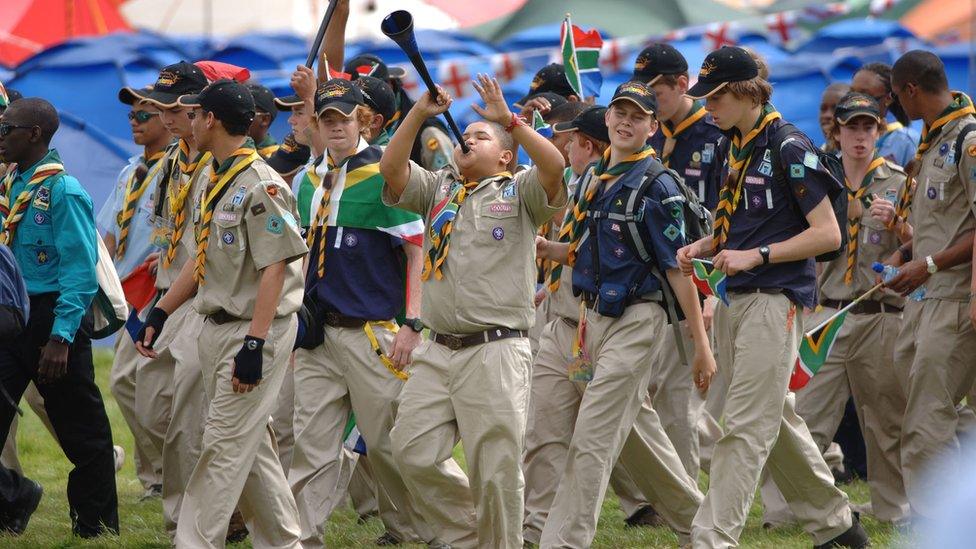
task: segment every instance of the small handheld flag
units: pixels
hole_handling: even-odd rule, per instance
[[[538,110],[533,110],[533,121],[532,126],[535,131],[544,137],[549,138],[553,137],[553,132],[552,128],[544,119]]]
[[[572,88],[581,99],[586,97],[599,96],[602,83],[602,77],[599,66],[599,55],[602,47],[603,41],[596,29],[585,31],[571,23],[568,13],[561,27],[561,48],[564,68],[568,82]]]
[[[714,296],[721,300],[727,307],[729,304],[726,288],[726,283],[727,275],[721,271],[715,268],[712,262],[699,259],[692,259],[693,269],[692,278],[694,283],[704,297]]]
[[[805,334],[800,346],[797,360],[789,384],[789,390],[795,391],[805,386],[824,364],[829,354],[848,312],[843,311],[812,332]]]

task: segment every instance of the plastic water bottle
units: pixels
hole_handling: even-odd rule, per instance
[[[875,272],[882,275],[882,280],[886,283],[895,277],[899,273],[899,269],[890,265],[884,265],[879,262],[874,262],[872,268]],[[924,286],[920,286],[908,295],[908,299],[915,301],[923,301],[926,291]]]

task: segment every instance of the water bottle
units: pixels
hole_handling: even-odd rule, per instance
[[[890,265],[884,265],[879,262],[874,262],[872,268],[875,272],[882,275],[882,280],[886,283],[895,277],[899,272],[898,268]],[[907,296],[910,299],[914,301],[922,301],[926,292],[924,286],[920,286]]]

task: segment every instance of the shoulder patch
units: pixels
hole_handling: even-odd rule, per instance
[[[809,151],[804,152],[803,165],[811,169],[816,169],[818,164],[818,158],[815,152]]]
[[[432,137],[433,138],[428,139],[426,143],[427,148],[432,151],[434,151],[438,149],[440,145],[438,140],[437,139]]]
[[[269,184],[265,185],[265,190],[268,195],[272,197],[276,196],[278,192],[278,187],[277,185],[272,183],[273,184]]]
[[[273,215],[268,218],[266,226],[266,230],[271,233],[279,235],[283,233],[284,220],[281,216]]]
[[[260,215],[266,211],[266,206],[262,203],[258,203],[250,208],[251,214],[255,216]]]
[[[969,146],[967,150],[967,154],[971,157],[976,157],[976,144],[973,144]]]

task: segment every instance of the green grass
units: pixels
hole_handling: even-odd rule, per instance
[[[41,483],[45,489],[44,497],[25,534],[18,538],[0,536],[0,548],[58,548],[89,547],[164,548],[170,545],[163,527],[159,500],[139,502],[142,489],[134,474],[133,462],[128,457],[124,468],[117,475],[122,533],[120,538],[108,537],[87,541],[72,537],[65,493],[66,479],[71,465],[36,417],[29,410],[21,424],[18,439],[21,461],[27,475]],[[611,492],[605,502],[593,548],[632,548],[675,547],[678,539],[666,528],[625,529],[616,499]],[[343,508],[332,517],[327,528],[327,547],[373,547],[372,542],[384,532],[381,523],[374,518],[364,525],[356,524],[356,515],[350,508]],[[769,532],[761,528],[761,508],[755,503],[740,541],[743,548],[810,548],[812,540],[797,527]],[[122,445],[132,456],[132,438],[113,399],[108,391],[108,377],[111,361],[111,351],[96,351],[97,380],[105,398],[116,444]],[[862,519],[875,547],[890,547],[896,537],[891,528],[880,524],[869,517]],[[869,499],[866,484],[859,482],[845,488],[853,502],[864,502]],[[252,546],[246,541],[233,547],[243,548]]]

